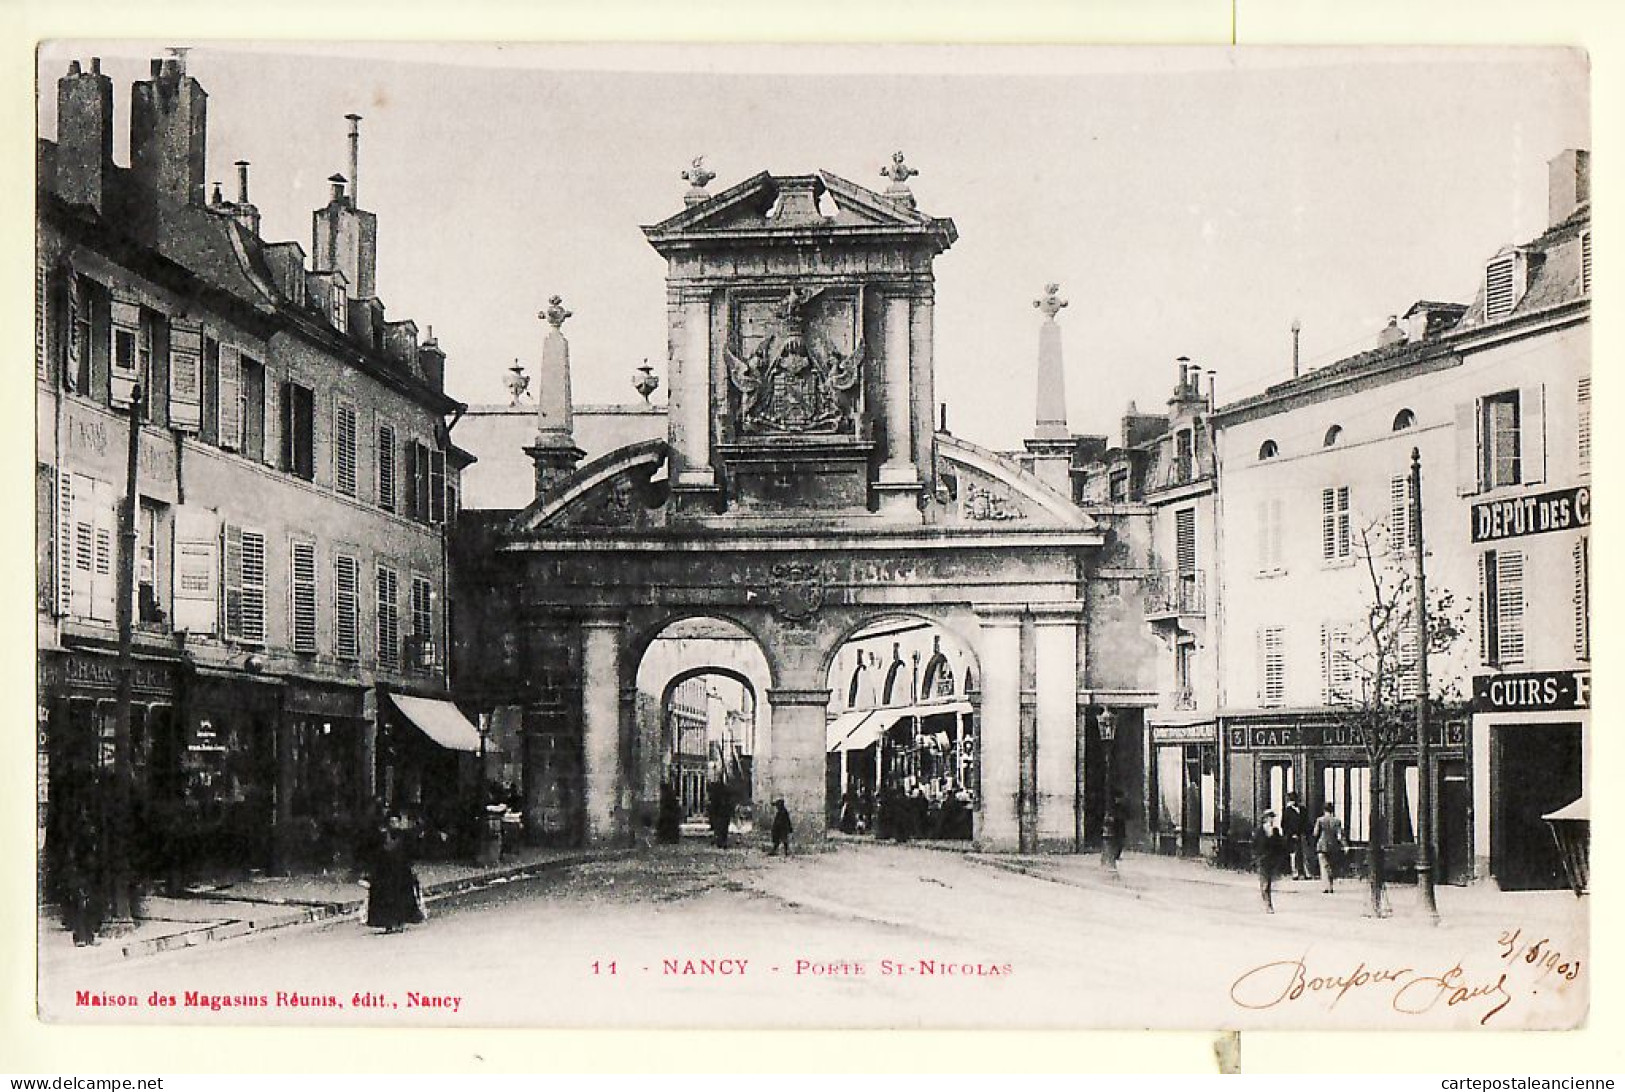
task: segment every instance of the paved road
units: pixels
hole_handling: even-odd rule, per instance
[[[1413,892],[1397,891],[1395,919],[1366,920],[1356,887],[1326,897],[1315,884],[1282,883],[1276,915],[1264,916],[1250,880],[1188,864],[1130,858],[1114,883],[1087,857],[1020,862],[907,847],[842,844],[821,855],[769,860],[757,850],[717,850],[687,843],[680,849],[589,865],[436,903],[429,923],[400,935],[380,935],[351,920],[140,960],[42,987],[42,1008],[52,1017],[122,1021],[441,1024],[549,1026],[1143,1027],[1374,1026],[1438,1028],[1484,1026],[1567,1026],[1582,1017],[1587,977],[1585,903],[1566,895],[1444,894],[1445,925],[1429,927],[1407,906]],[[188,990],[202,998],[247,996],[267,1003],[254,1007],[186,1005]],[[134,998],[133,1008],[78,1005],[78,991]],[[153,1005],[154,995],[175,997],[174,1007]]]

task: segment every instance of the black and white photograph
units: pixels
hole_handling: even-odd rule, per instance
[[[67,39],[38,47],[35,336],[38,1019],[53,1025],[658,1029],[1387,1030],[1461,1033],[1583,1028],[1591,1003],[1591,70],[1585,50],[1552,46],[1191,47],[394,44]]]

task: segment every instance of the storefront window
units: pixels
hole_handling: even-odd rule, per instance
[[[1391,841],[1395,844],[1414,844],[1417,839],[1419,791],[1419,771],[1415,762],[1395,762],[1393,779],[1395,802]]]
[[[1336,764],[1324,766],[1322,772],[1323,801],[1333,805],[1334,813],[1343,823],[1346,840],[1352,843],[1361,843],[1369,841],[1369,817],[1368,812],[1369,768],[1363,764]]]
[[[1281,759],[1262,762],[1263,776],[1261,787],[1264,794],[1258,809],[1260,814],[1267,809],[1280,815],[1284,809],[1286,794],[1295,790],[1295,782],[1293,766],[1290,759]]]

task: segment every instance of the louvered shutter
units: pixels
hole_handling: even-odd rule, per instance
[[[1582,473],[1589,470],[1591,454],[1591,379],[1589,375],[1580,378],[1577,382],[1576,394],[1577,400],[1577,419],[1576,423],[1577,453]]]
[[[1477,402],[1467,402],[1456,405],[1454,423],[1458,496],[1473,495],[1479,491],[1481,461],[1479,427],[1479,408]]]
[[[1478,599],[1480,660],[1486,664],[1494,664],[1498,662],[1496,619],[1497,608],[1495,583],[1496,567],[1496,551],[1490,550],[1481,552],[1478,558],[1479,592]]]
[[[96,529],[95,512],[98,499],[95,480],[74,473],[71,477],[71,548],[73,572],[70,581],[70,600],[69,613],[75,617],[88,618],[92,617],[92,608],[96,550]]]
[[[1520,481],[1526,485],[1547,481],[1546,468],[1545,422],[1544,411],[1544,387],[1540,383],[1523,388],[1519,393]]]
[[[1588,230],[1580,236],[1581,249],[1581,282],[1582,292],[1589,294],[1591,290],[1591,235]]]
[[[213,635],[218,631],[220,606],[220,526],[218,516],[211,510],[192,505],[182,505],[175,510],[175,549],[173,594],[175,630],[201,635]]]
[[[222,602],[224,635],[230,639],[241,639],[243,632],[243,555],[242,527],[226,523],[222,528]]]
[[[290,644],[295,652],[315,653],[317,645],[317,577],[316,548],[313,542],[295,541],[291,543],[290,570]]]
[[[1335,558],[1336,537],[1335,490],[1327,488],[1322,490],[1322,508],[1323,516],[1322,535],[1323,559],[1329,560]]]
[[[1193,573],[1197,570],[1196,551],[1195,518],[1195,509],[1182,509],[1175,512],[1176,564],[1180,574]]]
[[[241,381],[241,364],[240,351],[234,346],[221,344],[219,353],[218,415],[219,427],[219,445],[229,450],[239,450],[242,445],[242,421],[240,397]]]
[[[50,303],[51,297],[51,279],[44,247],[36,249],[36,323],[35,328],[36,350],[36,379],[43,382],[48,378],[49,336],[51,313]]]
[[[429,471],[428,476],[428,501],[429,521],[434,524],[445,522],[445,452],[438,449],[428,450]],[[1194,538],[1191,545],[1194,552]]]
[[[1499,662],[1505,664],[1521,663],[1525,655],[1524,609],[1524,554],[1520,551],[1497,551],[1496,559],[1497,621]]]
[[[90,617],[100,621],[113,622],[116,616],[116,553],[118,537],[118,499],[110,483],[94,482],[92,519],[94,548],[91,586]]]
[[[56,476],[55,533],[55,612],[62,617],[73,613],[73,600],[75,565],[74,474],[59,468]]]
[[[171,326],[169,361],[170,424],[181,431],[196,432],[200,428],[202,408],[202,328],[200,324],[176,319]]]
[[[334,558],[335,631],[335,655],[343,659],[357,659],[359,654],[359,569],[357,560],[353,557],[340,555]]]
[[[1333,655],[1331,626],[1323,622],[1320,627],[1321,651],[1321,668],[1323,687],[1322,699],[1324,704],[1330,705],[1334,702],[1333,671]]]
[[[1516,303],[1517,296],[1515,281],[1515,255],[1507,254],[1496,258],[1487,263],[1485,275],[1485,320],[1494,320],[1510,314]]]
[[[377,502],[382,509],[392,512],[396,511],[397,484],[396,479],[395,436],[393,428],[388,425],[380,424],[377,429]]]
[[[1576,658],[1589,660],[1589,549],[1588,538],[1582,536],[1576,542],[1572,552],[1574,575],[1573,605],[1574,609],[1574,646]]]
[[[333,438],[335,487],[338,492],[353,497],[357,494],[357,415],[354,407],[334,399],[334,434]]]
[[[1397,636],[1396,647],[1397,662],[1395,666],[1396,680],[1395,692],[1399,701],[1413,701],[1417,696],[1419,677],[1419,659],[1415,626],[1402,623],[1402,627]]]
[[[266,635],[265,623],[266,619],[266,541],[263,533],[246,530],[241,531],[242,553],[242,639],[251,642],[264,642]]]
[[[415,519],[421,518],[424,514],[418,505],[418,490],[417,486],[419,477],[418,460],[419,445],[409,440],[403,445],[405,490],[405,516]]]

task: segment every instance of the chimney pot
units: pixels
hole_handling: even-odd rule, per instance
[[[79,60],[71,60],[68,65],[67,76],[74,77],[81,75],[81,66]]]
[[[239,193],[238,202],[245,205],[250,202],[249,193],[249,172],[250,162],[245,160],[239,160],[235,162],[238,172]]]
[[[90,61],[90,71],[92,75],[101,75],[101,61],[99,57],[92,57]]]
[[[159,58],[153,58],[150,62],[150,74],[151,78],[156,79],[162,75],[163,67],[163,61]]]

